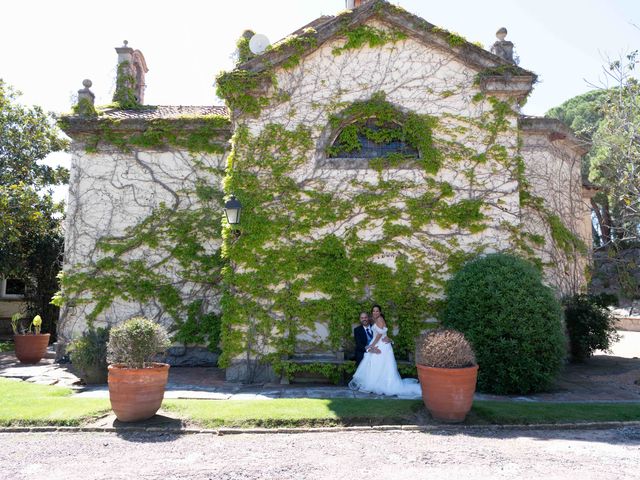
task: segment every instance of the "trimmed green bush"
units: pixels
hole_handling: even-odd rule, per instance
[[[479,366],[478,390],[496,394],[529,394],[547,389],[556,377],[565,356],[565,343],[561,320],[562,312],[560,304],[549,287],[543,285],[540,272],[531,264],[515,256],[504,254],[493,254],[473,260],[467,264],[450,279],[446,287],[446,298],[441,320],[444,325],[461,331],[473,346]]]
[[[612,344],[619,339],[615,326],[615,319],[607,308],[612,300],[608,297],[582,294],[577,294],[565,300],[565,319],[567,330],[569,335],[572,360],[579,362],[583,361],[592,356],[595,350],[608,350]]]
[[[72,364],[77,368],[81,376],[86,383],[106,383],[108,370],[107,357],[107,344],[109,340],[109,328],[104,328],[98,327],[97,329],[91,328],[82,334],[82,336],[72,341],[67,350],[70,355]]]
[[[117,327],[112,328],[108,344],[108,362],[113,363],[122,363],[128,368],[144,368],[151,363],[155,355],[163,352],[171,345],[165,328],[151,320],[141,317],[133,317]]]

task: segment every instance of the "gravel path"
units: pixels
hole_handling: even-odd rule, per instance
[[[531,479],[630,479],[639,477],[640,453],[640,428],[621,428],[610,430],[542,431],[500,430],[484,429],[471,432],[352,432],[215,436],[206,434],[177,436],[142,433],[113,434],[99,433],[0,433],[0,478],[14,480],[46,478],[50,480],[97,479],[222,479],[347,479],[364,478],[387,479],[499,479],[506,478]]]

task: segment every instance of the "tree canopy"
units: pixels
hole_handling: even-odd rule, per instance
[[[604,69],[610,87],[593,91],[577,96],[550,110],[546,115],[561,120],[579,136],[593,144],[590,153],[586,156],[583,171],[593,183],[600,188],[600,192],[591,202],[598,221],[597,246],[611,246],[617,249],[639,243],[640,237],[640,85],[633,75],[635,68],[639,61],[638,51],[627,54],[624,59],[612,62]]]
[[[28,107],[18,102],[20,93],[0,79],[0,276],[23,279],[26,286],[26,299],[30,313],[40,313],[45,320],[44,329],[49,331],[55,321],[56,314],[49,305],[49,301],[56,288],[55,277],[59,269],[62,241],[61,222],[63,206],[53,200],[51,187],[66,183],[68,179],[68,170],[62,167],[54,168],[40,162],[50,153],[63,150],[68,143],[60,135],[52,116],[36,106]]]

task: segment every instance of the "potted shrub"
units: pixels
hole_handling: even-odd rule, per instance
[[[451,329],[437,329],[422,335],[416,343],[416,365],[421,386],[423,399],[426,407],[435,419],[447,422],[462,422],[471,408],[476,386],[478,367],[473,349],[462,333]]]
[[[107,382],[108,369],[107,358],[107,343],[109,339],[109,328],[90,328],[79,338],[70,343],[68,350],[72,364],[82,379],[87,384],[103,384]]]
[[[42,322],[40,315],[36,315],[31,322],[28,329],[21,328],[20,323],[22,316],[19,312],[11,317],[11,322],[14,335],[15,355],[21,363],[30,364],[36,364],[44,357],[49,343],[50,335],[49,333],[44,334],[40,333]]]
[[[140,421],[152,417],[161,406],[168,377],[169,364],[152,362],[153,356],[164,351],[170,344],[166,329],[151,320],[140,317],[134,317],[120,325],[111,329],[108,344],[107,353],[110,364],[108,368],[108,383],[111,406],[118,420],[125,422]]]

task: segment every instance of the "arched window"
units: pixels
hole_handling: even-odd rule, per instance
[[[419,157],[419,151],[405,140],[405,132],[401,125],[394,122],[384,122],[372,117],[363,121],[358,121],[345,126],[339,133],[332,144],[327,150],[328,158],[337,159],[341,158],[350,159],[383,159],[387,158],[400,159],[415,159]]]

